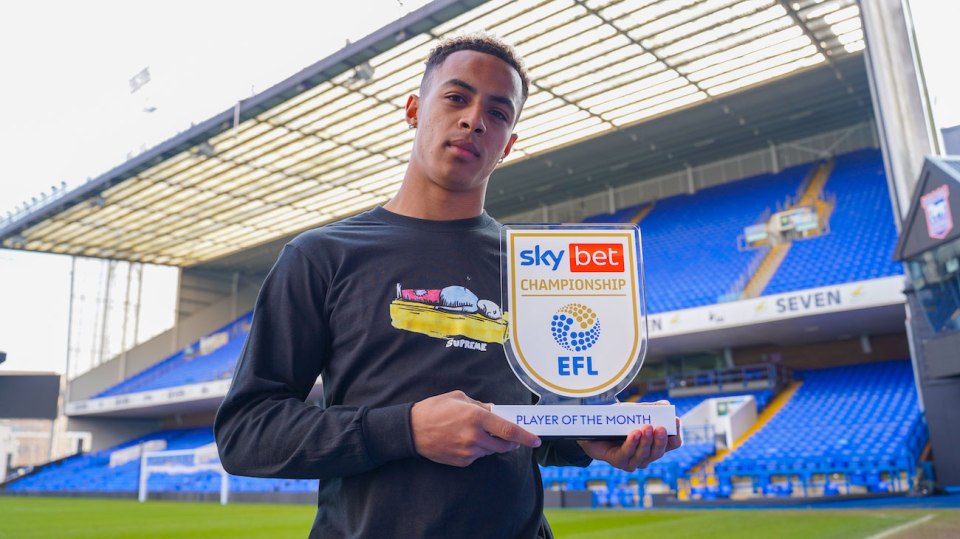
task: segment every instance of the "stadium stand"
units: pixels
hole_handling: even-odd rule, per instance
[[[722,459],[713,469],[716,480],[691,487],[691,496],[703,499],[731,497],[736,494],[738,478],[749,478],[751,494],[783,496],[843,493],[861,489],[873,492],[904,490],[912,480],[926,436],[908,361],[902,361],[797,372],[803,387],[772,420],[726,457],[718,454],[713,432],[696,433],[701,427],[685,425],[686,444],[645,469],[629,473],[595,462],[585,469],[541,467],[544,488],[556,490],[591,490],[594,506],[638,507],[651,487],[677,492],[680,484],[701,471],[708,458]],[[755,253],[737,249],[737,235],[798,193],[816,165],[807,164],[731,183],[586,218],[585,223],[630,222],[642,217],[649,312],[655,313],[716,303],[748,266]],[[829,234],[795,243],[763,293],[769,294],[900,274],[900,266],[889,258],[895,238],[881,158],[875,149],[838,156],[826,188],[837,196]],[[102,451],[68,458],[8,485],[11,492],[137,492],[139,459],[110,466],[111,455],[125,449],[160,442],[165,450],[198,448],[214,442],[210,427],[157,432]],[[230,378],[249,328],[253,313],[247,313],[175,354],[93,396],[100,398]],[[752,394],[760,413],[776,395],[774,389],[750,390],[745,389],[698,395],[678,395],[664,389],[639,395],[635,386],[622,393],[622,400],[671,400],[681,417],[709,398]],[[221,476],[210,471],[190,474],[150,474],[150,492],[217,493]],[[263,479],[230,476],[230,492],[314,492],[317,481]],[[696,385],[719,384],[706,370],[682,381]],[[682,387],[669,381],[663,387]],[[820,435],[808,435],[813,427]]]
[[[686,440],[682,447],[665,455],[646,469],[626,473],[598,460],[586,468],[552,467],[540,467],[545,489],[568,490],[580,490],[588,488],[593,492],[593,505],[631,507],[639,504],[644,495],[648,481],[658,482],[676,491],[678,480],[707,458],[717,452],[712,428],[705,426],[685,426],[683,433]],[[676,406],[678,416],[682,417],[706,399],[730,396],[751,395],[757,399],[758,410],[762,409],[773,396],[773,390],[731,392],[670,398],[667,391],[648,392],[641,399],[646,402],[668,399]]]
[[[105,493],[137,493],[141,461],[137,457],[111,466],[111,454],[142,445],[146,447],[152,442],[159,442],[166,450],[193,449],[214,443],[213,431],[209,426],[199,428],[166,430],[140,437],[102,451],[72,457],[46,467],[14,482],[7,487],[8,491],[25,493],[38,492],[51,493],[82,492]],[[149,490],[157,492],[219,492],[220,478],[216,473],[201,472],[193,474],[171,474],[155,473],[150,476]],[[230,492],[316,492],[317,480],[285,480],[230,476]]]
[[[837,157],[834,169],[826,185],[826,189],[836,195],[836,205],[831,220],[828,234],[801,241],[795,241],[779,269],[763,292],[763,296],[791,291],[902,274],[902,265],[892,259],[897,236],[881,154],[878,150],[862,150]]]
[[[762,390],[760,391],[734,391],[703,395],[672,397],[665,391],[650,392],[644,395],[641,400],[645,402],[654,402],[660,400],[668,400],[676,407],[677,415],[681,417],[692,410],[707,398],[716,398],[747,395],[753,396],[756,400],[758,413],[764,409],[769,401],[773,398],[774,394],[772,390]]]
[[[587,217],[582,221],[585,223],[626,223],[633,222],[647,204],[640,204],[619,209],[612,213],[592,215]]]
[[[786,169],[778,174],[766,174],[658,201],[651,211],[646,204],[622,208],[613,213],[590,216],[584,222],[629,222],[644,210],[649,211],[643,222],[648,311],[654,313],[713,304],[747,268],[754,253],[736,249],[736,239],[743,229],[796,193],[814,167],[811,163]],[[837,204],[832,216],[830,233],[813,239],[795,242],[783,263],[763,292],[767,295],[800,289],[901,274],[901,266],[889,257],[897,234],[892,223],[881,157],[877,150],[862,150],[838,157],[827,186],[837,195]],[[248,313],[174,355],[94,396],[105,397],[229,378],[249,327],[252,313]]]
[[[681,195],[659,200],[642,222],[647,293],[649,312],[657,313],[716,303],[746,269],[755,253],[737,250],[737,235],[764,215],[776,211],[778,205],[795,195],[813,168],[810,163],[789,168],[778,174],[766,174],[703,190],[691,195]],[[767,295],[902,274],[902,266],[891,258],[896,237],[881,154],[878,150],[869,149],[838,156],[826,188],[838,199],[832,215],[828,234],[794,242],[784,261],[762,293]],[[600,214],[587,217],[584,223],[629,222],[646,205],[637,205],[620,209],[611,214]]]
[[[127,373],[127,354],[80,374],[63,400],[126,401],[126,395],[230,379],[252,318],[247,314],[185,347],[187,342],[250,307],[271,257],[289,234],[385,201],[400,178],[413,130],[396,131],[396,107],[389,106],[405,85],[415,90],[412,76],[427,41],[463,29],[467,18],[516,41],[540,83],[526,110],[518,158],[504,165],[490,181],[486,206],[491,216],[578,220],[585,212],[630,205],[584,219],[588,223],[640,222],[644,243],[647,313],[658,313],[709,306],[696,312],[654,317],[648,335],[654,368],[668,377],[629,388],[619,396],[624,400],[670,400],[682,417],[711,397],[753,395],[759,411],[766,410],[729,451],[707,426],[684,425],[685,445],[645,469],[629,473],[595,462],[586,468],[542,468],[545,489],[590,491],[595,507],[641,506],[647,493],[679,494],[704,499],[757,496],[791,497],[923,490],[920,479],[931,481],[931,462],[918,463],[920,453],[946,453],[930,446],[910,364],[904,360],[877,363],[877,358],[906,357],[902,296],[907,296],[909,345],[918,372],[924,374],[924,321],[896,278],[862,285],[882,289],[868,301],[837,305],[837,310],[798,310],[776,317],[770,309],[742,324],[727,313],[753,308],[745,302],[719,305],[706,323],[689,321],[715,304],[902,275],[902,266],[891,258],[897,233],[880,150],[870,148],[882,141],[892,171],[898,161],[915,162],[913,147],[897,147],[911,129],[898,132],[882,121],[885,102],[899,103],[896,90],[874,76],[882,70],[911,73],[909,61],[883,64],[884,55],[857,52],[865,47],[863,26],[886,12],[870,9],[862,24],[854,0],[773,3],[713,2],[669,12],[668,2],[656,2],[666,34],[651,26],[639,53],[653,52],[666,59],[627,70],[612,57],[624,51],[615,40],[632,37],[618,23],[637,17],[634,2],[578,3],[558,11],[540,2],[434,2],[0,228],[4,247],[181,266],[175,327],[160,347],[141,347],[130,365],[157,363],[117,383],[119,372]],[[163,430],[115,446],[57,461],[0,488],[16,492],[136,493],[138,452],[208,448],[213,441],[210,427]],[[211,419],[218,394],[195,400],[172,397],[108,408],[80,407],[66,413],[78,428],[91,428],[91,436],[117,441],[114,422],[203,425]],[[825,234],[748,251],[744,227],[765,222],[768,216],[806,194],[827,196],[815,205],[830,218]],[[738,388],[707,371],[688,372],[683,367],[757,362],[791,371],[766,389],[745,376]],[[150,491],[217,493],[222,477],[213,472],[150,475]],[[230,477],[230,489],[239,492],[316,492],[317,482]],[[954,303],[922,300],[934,329],[948,326]],[[891,177],[901,207],[913,184],[907,178]],[[231,185],[254,198],[245,201],[222,195]],[[597,39],[574,50],[570,37]],[[629,61],[643,62],[649,54],[627,54]],[[200,216],[225,214],[210,226]],[[938,423],[926,391],[931,426]],[[886,35],[879,45],[897,45]]]
[[[746,269],[755,253],[737,249],[737,236],[778,203],[795,194],[813,167],[810,163],[786,169],[778,174],[766,174],[723,185],[708,188],[691,195],[681,195],[660,200],[642,222],[646,293],[650,313],[655,313],[713,304],[721,297]]]
[[[722,484],[729,484],[732,477],[750,477],[755,487],[768,494],[790,495],[793,481],[778,485],[771,483],[772,476],[797,477],[806,489],[817,475],[843,474],[847,490],[859,486],[873,492],[902,490],[911,483],[919,455],[926,442],[926,431],[915,388],[912,369],[908,359],[859,365],[812,370],[800,373],[803,384],[796,394],[772,420],[714,468]],[[819,485],[825,492],[836,491],[836,486],[828,481]]]
[[[909,361],[902,360],[795,372],[803,384],[794,396],[774,418],[713,467],[716,480],[693,485],[689,495],[703,500],[741,495],[800,496],[907,490],[915,475],[918,458],[927,438],[917,400]],[[711,427],[684,425],[685,445],[645,469],[627,473],[597,461],[586,468],[541,467],[545,490],[591,490],[593,506],[630,507],[643,505],[645,495],[653,490],[678,492],[682,481],[689,481],[718,450]],[[103,451],[75,456],[45,467],[6,486],[10,492],[33,493],[81,492],[94,493],[136,493],[140,469],[139,457],[116,459],[131,449],[160,443],[160,450],[193,449],[214,443],[211,427],[161,431],[129,441]],[[187,474],[151,473],[149,480],[150,492],[217,493],[220,487],[220,476],[210,471]],[[641,400],[652,401],[669,398],[681,417],[709,398],[752,394],[761,412],[776,395],[772,389],[670,397],[668,390],[648,391]],[[308,493],[316,490],[317,481],[229,477],[230,491]]]
[[[856,491],[887,492],[906,490],[912,483],[920,453],[926,442],[926,434],[908,359],[867,364],[798,372],[803,384],[798,392],[772,420],[713,468],[719,481],[692,487],[691,495],[703,499],[715,499],[733,496],[737,478],[750,478],[750,488],[760,495],[787,496],[848,494]],[[647,481],[654,478],[676,489],[677,478],[688,477],[696,466],[715,453],[714,443],[685,443],[681,449],[668,454],[645,470],[627,473],[597,461],[585,469],[542,467],[545,488],[563,490],[592,489],[594,506],[634,506],[643,497]],[[743,394],[753,394],[761,409],[773,398],[773,391],[761,391],[671,398],[681,416],[707,398]],[[668,397],[667,392],[651,392],[642,397],[646,402]],[[694,438],[697,442],[706,441],[704,436]]]
[[[252,318],[251,312],[210,334],[189,347],[97,394],[94,398],[104,397],[165,388],[228,378],[232,376],[236,361],[243,346]]]

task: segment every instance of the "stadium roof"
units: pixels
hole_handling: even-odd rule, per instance
[[[79,188],[36,209],[0,223],[0,242],[8,248],[186,266],[220,258],[365,209],[389,199],[401,181],[413,135],[402,122],[405,96],[416,91],[424,57],[438,38],[480,28],[513,42],[526,61],[532,80],[531,93],[516,131],[523,136],[494,180],[519,172],[519,182],[536,181],[526,173],[531,161],[578,142],[617,133],[682,109],[706,107],[742,126],[750,122],[750,102],[730,106],[741,90],[820,66],[838,82],[826,82],[825,91],[862,95],[867,90],[844,83],[843,59],[865,47],[856,0],[649,0],[540,0],[520,1],[438,0],[316,63],[292,77],[123,164]],[[694,128],[670,134],[674,143],[687,146],[705,138]],[[794,104],[781,99],[779,105],[787,115]]]

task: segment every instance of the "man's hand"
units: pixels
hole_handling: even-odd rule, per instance
[[[668,436],[664,427],[655,428],[648,426],[630,432],[622,444],[614,442],[597,440],[579,440],[578,443],[587,455],[595,459],[604,461],[620,469],[630,472],[645,468],[651,463],[662,457],[666,452],[679,448],[682,444],[679,418],[677,418],[677,435]],[[666,404],[666,401],[659,401],[654,404]]]
[[[482,403],[469,397],[461,391],[453,391],[415,403],[411,411],[411,423],[415,448],[420,455],[438,463],[462,467],[468,466],[480,457],[516,450],[520,445],[537,448],[541,443],[538,437],[490,412],[490,404]]]

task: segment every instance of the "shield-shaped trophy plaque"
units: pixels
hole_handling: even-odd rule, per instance
[[[675,406],[619,403],[617,397],[639,373],[647,347],[647,322],[644,298],[640,228],[631,224],[586,224],[582,225],[504,225],[501,233],[502,295],[508,327],[504,350],[515,375],[541,399],[537,405],[494,405],[493,412],[535,434],[548,438],[619,438],[646,425],[665,427],[670,435],[676,434]]]

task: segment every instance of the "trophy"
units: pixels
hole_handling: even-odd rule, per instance
[[[504,225],[501,232],[502,296],[507,327],[504,351],[516,376],[541,399],[534,405],[494,405],[492,412],[543,438],[617,439],[647,425],[666,427],[668,435],[676,434],[675,406],[619,403],[616,396],[630,384],[640,370],[647,347],[647,324],[643,287],[640,228],[631,224],[580,224],[574,225]]]

